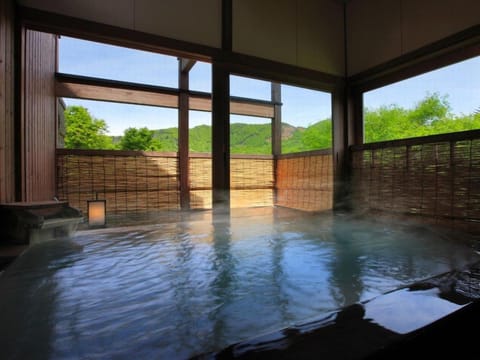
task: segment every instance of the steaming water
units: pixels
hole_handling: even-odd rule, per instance
[[[0,325],[0,347],[5,358],[98,359],[114,358],[157,359],[187,358],[200,353],[218,350],[230,344],[298,323],[320,318],[327,312],[348,304],[368,299],[411,282],[464,266],[479,259],[470,242],[422,227],[399,224],[395,225],[332,215],[298,217],[286,212],[272,210],[222,221],[195,220],[149,226],[77,233],[73,240],[56,240],[33,246],[0,276],[0,307],[2,314]]]

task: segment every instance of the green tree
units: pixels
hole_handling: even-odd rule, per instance
[[[114,147],[111,137],[107,136],[106,133],[108,128],[104,120],[94,118],[85,107],[79,106],[69,106],[64,110],[66,132],[65,137],[65,147],[71,149],[113,149]]]
[[[332,128],[330,119],[326,119],[321,121],[317,122],[310,126],[303,132],[302,141],[304,145],[304,151],[308,150],[325,149],[332,147]]]
[[[405,109],[397,105],[383,106],[376,109],[366,109],[364,115],[364,120],[365,142],[372,142],[406,138],[437,134],[448,133],[476,129],[480,129],[480,114],[475,114],[458,116],[454,116],[451,112],[451,108],[446,95],[442,96],[437,93],[428,94],[411,109]]]
[[[119,143],[120,149],[125,150],[160,150],[161,146],[160,142],[154,138],[154,131],[147,128],[143,127],[139,129],[130,127],[132,128],[125,129],[124,134]]]
[[[413,110],[409,111],[408,116],[411,122],[420,125],[429,125],[436,121],[438,121],[447,118],[450,114],[451,108],[446,95],[440,96],[437,92],[432,94],[427,94],[427,96],[419,102],[418,102]]]
[[[408,111],[397,105],[391,105],[387,106],[382,106],[376,109],[366,109],[364,115],[364,124],[365,142],[371,142],[382,141],[408,137],[412,134],[418,133],[420,125],[417,123],[411,123],[408,117]]]

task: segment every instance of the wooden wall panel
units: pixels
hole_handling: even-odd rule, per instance
[[[297,26],[298,30],[298,66],[320,71],[339,76],[343,76],[345,72],[345,55],[343,43],[344,35],[344,5],[339,1],[331,1],[306,0],[298,2]]]
[[[476,0],[445,0],[441,1],[435,0],[403,0],[402,4],[403,30],[403,48],[405,52],[411,51],[435,41],[461,31],[471,26],[480,24],[480,1]]]
[[[266,0],[262,1],[254,0],[233,0],[233,51],[293,65],[297,64],[296,35],[296,3],[292,0]]]
[[[233,51],[241,53],[336,75],[344,76],[344,41],[343,5],[340,1],[322,0],[306,0],[302,1],[290,0],[233,0]]]
[[[51,200],[55,195],[55,158],[56,136],[56,99],[54,89],[54,75],[56,68],[56,36],[31,30],[26,30],[24,40],[24,56],[22,121],[23,132],[22,155],[22,201],[34,201]]]
[[[0,1],[0,202],[13,202],[15,198],[14,171],[14,78],[14,57],[13,53],[14,28],[13,1],[10,0]]]
[[[401,8],[399,0],[365,0],[363,1],[353,1],[347,4],[347,56],[348,76],[350,76],[401,55]]]
[[[80,18],[105,24],[127,28],[133,28],[134,20],[134,0],[103,0],[101,1],[91,0],[16,0],[20,5],[25,6],[69,16]]]
[[[21,5],[68,16],[75,17],[95,22],[162,36],[170,38],[219,48],[221,44],[221,0],[204,0],[200,1],[184,0],[99,0],[18,0]]]
[[[348,76],[354,75],[428,45],[479,24],[480,1],[476,0],[364,0],[360,1],[351,1],[347,3],[347,48]]]
[[[221,44],[221,0],[204,0],[200,1],[184,0],[135,0],[135,7],[134,18],[135,30],[170,37],[176,39],[219,48]]]

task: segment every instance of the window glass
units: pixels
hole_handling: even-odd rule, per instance
[[[331,94],[329,93],[292,86],[282,84],[281,88],[282,98],[282,153],[290,153],[332,148],[331,104]]]
[[[171,109],[148,106],[98,101],[63,98],[64,110],[65,131],[58,134],[64,138],[59,139],[58,143],[63,143],[66,148],[87,149],[147,150],[174,152],[178,150],[178,113],[177,109]],[[61,123],[58,128],[63,128]]]
[[[381,141],[407,138],[476,129],[480,129],[480,57],[476,57],[383,87],[364,93],[364,139],[366,143]]]
[[[70,74],[145,84],[178,88],[178,61],[176,57],[117,46],[110,45],[68,37],[61,36],[59,40],[59,72]]]

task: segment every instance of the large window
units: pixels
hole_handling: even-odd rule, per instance
[[[179,151],[178,136],[179,113],[178,108],[179,70],[181,60],[176,57],[61,36],[59,42],[59,70],[67,84],[60,92],[61,99],[58,103],[65,113],[59,119],[58,143],[60,147],[83,149],[146,150],[169,152]],[[189,60],[181,63],[188,76],[188,89],[196,92],[190,100],[191,108],[188,114],[190,134],[190,152],[211,152],[211,114],[208,103],[211,90],[211,64]],[[85,78],[80,84],[76,83],[77,76]],[[65,91],[69,96],[62,96],[61,91]]]
[[[60,140],[66,148],[79,149],[102,149],[163,151],[172,152],[178,151],[178,131],[177,127],[178,119],[177,110],[150,106],[128,104],[76,99],[63,98],[65,106],[64,114],[65,120],[65,133],[59,132],[59,136],[64,138]]]
[[[329,93],[292,86],[286,85],[281,85],[282,101],[282,153],[290,153],[324,149],[328,149],[332,147],[331,95]]]
[[[122,81],[144,84],[172,87],[178,87],[177,73],[178,65],[176,57],[127,48],[62,36],[59,38],[59,72],[77,75]]]
[[[377,89],[364,93],[364,139],[366,143],[406,138],[476,129],[480,129],[480,57],[476,57]]]
[[[280,134],[281,153],[292,153],[331,148],[332,144],[331,105],[331,97],[329,93],[283,84],[277,85],[266,81],[238,76],[230,76],[231,96],[263,101],[266,110],[264,116],[247,116],[236,114],[231,107],[231,137],[230,141],[232,154],[271,154],[273,149],[272,128],[277,123]]]

